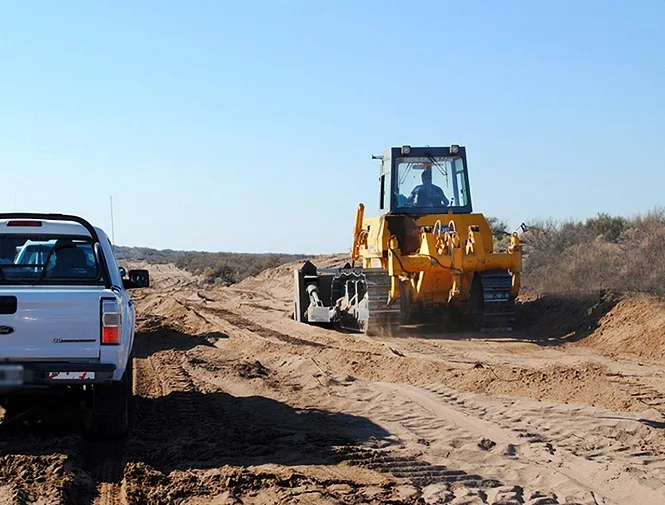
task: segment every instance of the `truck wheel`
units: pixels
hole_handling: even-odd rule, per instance
[[[88,409],[86,427],[89,434],[98,438],[118,438],[127,434],[129,427],[129,417],[133,386],[132,360],[130,357],[122,380],[111,384],[100,384],[93,386],[91,401]]]
[[[32,402],[25,398],[17,396],[12,396],[8,398],[3,398],[0,402],[0,407],[4,409],[4,419],[8,420],[12,418],[17,415],[23,414],[27,410],[34,406],[34,402]]]

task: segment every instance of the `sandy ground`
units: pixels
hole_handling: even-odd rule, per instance
[[[0,424],[0,504],[205,504],[338,503],[546,505],[551,504],[665,504],[665,310],[660,301],[645,297],[622,300],[526,296],[519,313],[522,331],[511,334],[453,334],[415,328],[407,337],[374,338],[295,323],[290,317],[292,302],[292,265],[273,269],[230,288],[211,288],[172,266],[151,266],[153,288],[135,294],[140,320],[134,360],[135,392],[132,430],[126,440],[114,443],[93,442],[82,435],[77,408],[62,399]],[[322,263],[334,264],[340,258],[330,257]]]

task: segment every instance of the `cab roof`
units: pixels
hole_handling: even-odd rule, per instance
[[[66,221],[62,221],[41,219],[0,219],[0,235],[32,235],[92,237],[88,229],[80,223]],[[106,235],[99,227],[93,227],[99,237],[105,237]]]

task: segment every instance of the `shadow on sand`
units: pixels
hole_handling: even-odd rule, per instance
[[[126,454],[128,461],[143,462],[165,473],[177,469],[202,469],[233,465],[243,466],[270,463],[285,465],[335,464],[338,460],[333,449],[338,446],[381,439],[390,436],[387,431],[365,418],[342,413],[313,409],[299,409],[281,402],[263,397],[236,397],[223,392],[205,393],[194,391],[178,391],[159,398],[136,398],[136,419],[129,437]]]
[[[254,465],[268,463],[287,465],[314,464],[331,464],[337,461],[333,448],[340,445],[384,439],[390,434],[366,418],[318,409],[301,409],[276,400],[259,396],[237,397],[222,391],[199,392],[192,386],[185,386],[183,391],[174,391],[164,396],[148,398],[140,395],[134,396],[134,421],[128,438],[126,455],[127,461],[144,462],[156,469],[167,472],[177,469],[208,468],[230,465]],[[210,336],[191,336],[162,326],[136,335],[135,354],[137,358],[146,357],[164,349],[187,350],[199,345],[214,346]]]
[[[599,327],[601,319],[617,304],[620,299],[609,294],[593,295],[569,294],[571,295],[544,295],[532,300],[518,301],[516,308],[516,321],[511,331],[500,330],[496,331],[479,331],[474,329],[460,317],[450,317],[437,321],[432,321],[422,324],[401,325],[399,333],[380,335],[388,337],[414,337],[441,340],[470,340],[477,339],[510,342],[529,342],[544,346],[554,346],[582,340],[592,333]]]

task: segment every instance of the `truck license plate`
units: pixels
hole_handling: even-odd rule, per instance
[[[23,366],[19,365],[0,365],[0,386],[11,386],[22,385],[24,381],[24,373]]]

